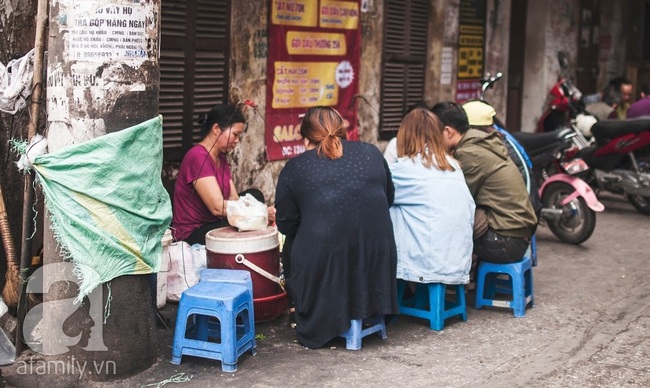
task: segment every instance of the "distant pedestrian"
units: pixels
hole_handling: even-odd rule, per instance
[[[610,115],[609,119],[616,119],[623,120],[627,118],[627,112],[630,107],[633,93],[633,86],[631,81],[623,77],[618,77],[611,80],[610,83],[614,88],[616,90],[620,93],[621,98],[620,102],[613,111]]]
[[[641,99],[640,99],[631,105],[627,113],[627,119],[636,118],[646,116],[650,116],[650,83],[647,83],[641,92]]]

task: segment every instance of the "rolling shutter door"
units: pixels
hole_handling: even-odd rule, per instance
[[[179,161],[190,147],[200,140],[196,121],[200,113],[207,113],[212,105],[227,102],[229,35],[230,2],[226,0],[163,0],[161,19],[161,45],[160,66],[161,70],[160,93],[160,112],[163,116],[163,149],[165,161]]]
[[[424,99],[424,73],[428,43],[428,26],[429,4],[428,0],[409,0],[405,1],[387,0],[385,4],[385,26],[383,50],[381,115],[380,116],[380,137],[385,139],[394,135],[408,109]]]

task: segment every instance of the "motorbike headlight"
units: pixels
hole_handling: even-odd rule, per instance
[[[589,169],[588,165],[581,159],[575,159],[568,162],[563,163],[562,165],[564,169],[568,174],[573,175],[580,173]]]

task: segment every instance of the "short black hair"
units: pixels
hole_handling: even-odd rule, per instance
[[[632,82],[628,79],[622,76],[618,77],[617,77],[610,80],[609,85],[615,86],[616,90],[620,90],[621,85],[632,85]]]
[[[466,133],[470,126],[467,115],[462,106],[454,102],[448,101],[450,102],[440,102],[436,104],[431,108],[431,112],[435,114],[441,121],[443,125],[451,127],[458,131],[461,135]]]

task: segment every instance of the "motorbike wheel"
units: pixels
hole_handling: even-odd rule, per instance
[[[542,201],[545,208],[563,209],[563,216],[557,221],[547,220],[547,225],[554,235],[564,242],[572,244],[580,244],[585,241],[591,236],[595,229],[596,221],[596,215],[594,211],[588,207],[585,200],[581,197],[577,197],[565,205],[561,207],[560,202],[575,191],[575,188],[569,184],[562,182],[555,182],[548,185],[542,194]]]
[[[650,215],[650,197],[645,196],[626,194],[627,198],[630,203],[641,213],[646,215]],[[636,159],[637,161],[640,172],[645,173],[650,173],[650,156],[644,156]]]

